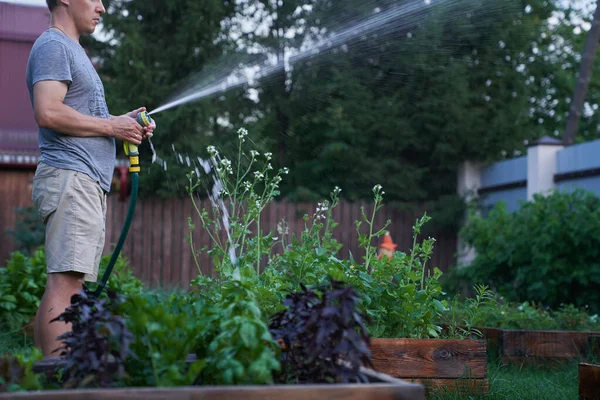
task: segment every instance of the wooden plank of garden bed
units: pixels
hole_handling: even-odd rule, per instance
[[[21,399],[58,400],[135,399],[204,400],[265,400],[270,399],[275,400],[336,399],[359,400],[424,400],[424,387],[419,384],[405,382],[401,385],[379,384],[350,384],[251,386],[190,387],[168,388],[134,388],[112,389],[82,390],[63,390],[21,393],[0,394],[0,399]]]
[[[479,379],[487,377],[487,365],[486,344],[484,340],[419,339],[373,339],[371,346],[373,366],[377,370],[398,378],[406,379],[419,378],[451,379],[462,378],[474,378]]]
[[[417,382],[423,384],[426,388],[428,393],[436,393],[451,392],[454,394],[469,396],[476,395],[484,395],[488,393],[489,389],[489,384],[488,379],[415,379],[410,382]]]
[[[600,400],[600,365],[584,363],[580,363],[578,368],[579,382],[579,398],[582,400]]]
[[[533,358],[542,357],[559,359],[586,358],[590,353],[590,337],[599,334],[595,332],[555,331],[503,330],[502,335],[502,351],[503,359],[508,360],[517,360],[521,358]]]

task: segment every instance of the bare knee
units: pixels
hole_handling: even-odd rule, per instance
[[[45,294],[53,296],[57,296],[61,297],[66,296],[70,297],[70,296],[79,292],[83,288],[84,274],[82,273],[69,271],[67,272],[63,272],[49,273],[47,276],[47,280]]]

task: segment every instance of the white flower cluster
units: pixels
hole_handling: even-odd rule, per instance
[[[250,150],[250,154],[253,158],[258,156],[259,154],[259,152],[255,150]]]
[[[271,183],[271,187],[274,188],[274,189],[279,187],[279,183],[283,180],[282,179],[279,175],[277,175],[272,179]]]
[[[327,201],[323,201],[325,202],[320,203],[322,202],[317,203],[317,207],[314,215],[314,219],[317,220],[326,219],[326,215],[325,214],[329,209],[329,202]]]
[[[217,150],[214,146],[211,145],[207,147],[207,151],[212,157],[216,157],[219,154]]]
[[[289,234],[289,229],[286,222],[284,221],[277,223],[277,229],[278,233],[282,235],[286,235]]]
[[[255,171],[254,174],[255,178],[258,180],[260,180],[264,178],[264,174],[263,173],[259,171]]]
[[[231,161],[227,159],[222,159],[220,162],[221,168],[230,174],[233,174],[232,165]]]
[[[342,190],[339,186],[335,186],[333,191],[335,195],[338,195]]]
[[[243,141],[245,141],[244,137],[248,135],[248,131],[244,128],[239,128],[237,134],[238,132],[238,138]]]
[[[376,184],[372,189],[375,194],[382,195],[386,193],[382,190],[382,185],[378,184]]]
[[[244,182],[243,183],[244,191],[248,191],[252,188],[252,184],[250,182],[246,181]]]
[[[289,169],[286,167],[285,167],[279,171],[284,174],[289,174]]]
[[[272,153],[270,152],[266,152],[268,153],[264,153],[264,156],[268,162],[269,159],[270,161],[272,157]]]
[[[317,213],[322,212],[329,210],[328,204],[326,203],[317,203],[317,207],[316,211]]]

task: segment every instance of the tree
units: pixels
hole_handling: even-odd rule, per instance
[[[191,83],[196,73],[220,57],[228,44],[215,42],[221,32],[220,21],[233,12],[233,4],[216,0],[204,0],[200,2],[193,0],[111,0],[106,3],[107,12],[103,19],[103,31],[108,37],[106,41],[90,43],[88,47],[97,63],[105,86],[108,105],[112,114],[121,114],[143,104],[150,110],[156,108],[174,93]],[[225,141],[232,136],[229,129],[221,124],[219,117],[228,113],[227,99],[212,98],[205,101],[178,108],[154,116],[159,124],[152,140],[159,156],[167,161],[167,170],[157,164],[150,166],[151,150],[147,142],[141,148],[143,171],[140,177],[140,191],[146,195],[170,196],[184,194],[185,173],[190,171],[187,165],[178,161],[179,154],[171,151],[172,145],[184,159],[188,155],[201,155],[208,143],[220,140]],[[245,102],[236,101],[237,108]],[[232,119],[234,123],[238,113],[234,113]]]
[[[590,30],[588,32],[576,86],[574,90],[573,96],[563,137],[563,144],[570,145],[574,143],[584,102],[591,79],[594,61],[596,57],[597,49],[600,38],[600,4],[597,4]]]
[[[560,97],[569,81],[568,70],[555,71],[563,58],[553,59],[550,48],[557,36],[576,49],[578,36],[564,32],[551,32],[548,20],[556,8],[552,2],[534,0],[526,7],[518,0],[490,4],[482,0],[426,5],[423,1],[293,0],[282,2],[251,0],[237,2],[147,1],[134,0],[112,3],[104,22],[116,41],[98,49],[111,108],[123,113],[139,102],[154,108],[172,93],[194,81],[210,82],[211,71],[227,72],[242,64],[278,65],[270,75],[254,83],[158,114],[160,125],[154,140],[158,149],[170,149],[171,143],[191,156],[201,155],[208,144],[226,146],[239,126],[248,127],[261,150],[274,152],[277,167],[291,166],[291,173],[281,192],[290,199],[312,200],[326,196],[335,184],[341,186],[345,197],[352,200],[368,197],[373,184],[383,183],[388,201],[432,201],[454,192],[457,163],[463,160],[493,161],[522,152],[527,141],[541,137],[560,122],[557,110],[554,118],[541,118],[552,111],[546,99],[551,88]],[[141,188],[171,196],[189,167],[170,155],[167,172],[151,166]],[[399,13],[394,20],[381,18],[409,5],[415,10],[411,15]],[[355,31],[367,21],[379,22],[370,31]],[[327,45],[339,32],[347,33],[344,40]],[[315,49],[315,43],[324,43],[317,54],[301,51]]]

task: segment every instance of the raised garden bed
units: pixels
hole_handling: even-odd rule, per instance
[[[326,399],[333,398],[360,400],[423,400],[425,396],[425,390],[423,385],[398,379],[383,373],[364,368],[360,369],[368,378],[370,383],[362,384],[313,384],[291,385],[221,386],[203,386],[164,388],[125,388],[103,389],[69,390],[55,390],[0,394],[0,399],[43,399],[47,400],[70,399],[74,400],[83,399],[87,400],[96,399],[167,399],[237,400],[241,398],[250,400],[269,399],[275,400],[280,399],[288,400],[320,398]],[[63,360],[59,358],[49,358],[34,364],[34,372],[52,374],[62,365]],[[194,361],[195,357],[191,355],[187,361]]]
[[[561,362],[576,359],[584,361],[594,357],[600,356],[600,332],[559,331],[553,330],[512,330],[493,328],[475,328],[482,332],[487,341],[487,345],[492,358],[500,358],[503,363],[531,363],[553,361]]]
[[[482,340],[418,339],[373,339],[371,345],[373,366],[376,370],[397,378],[420,382],[430,389],[451,390],[466,394],[484,394],[488,392],[486,342]]]
[[[430,390],[455,391],[465,394],[484,394],[488,392],[486,344],[484,340],[418,339],[372,339],[371,347],[373,368],[380,373],[378,381],[404,385],[408,381],[421,383]],[[34,371],[53,373],[60,365],[60,359],[47,359],[34,364]],[[195,356],[190,355],[188,362],[195,361]]]
[[[600,400],[600,365],[584,363],[580,363],[578,368],[579,382],[579,398],[582,400]]]
[[[335,398],[353,400],[417,400],[424,399],[424,391],[422,386],[409,383],[401,384],[385,384],[295,385],[253,386],[203,387],[157,388],[133,388],[82,390],[63,390],[4,394],[0,394],[0,399],[33,399],[56,400],[131,399],[164,399],[177,400],[181,399],[192,400],[236,400],[243,399],[247,400],[280,399],[290,400],[311,399],[330,399]]]

